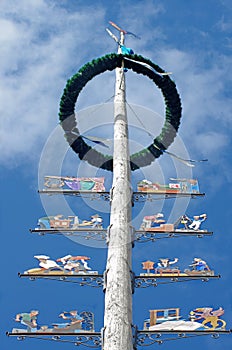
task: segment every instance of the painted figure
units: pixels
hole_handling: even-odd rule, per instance
[[[73,310],[68,312],[65,311],[60,314],[59,317],[63,318],[63,319],[68,321],[69,322],[57,323],[53,324],[54,330],[54,331],[69,330],[76,331],[81,330],[83,318],[78,314],[77,310]]]
[[[187,193],[185,194],[197,194],[201,192],[199,192],[199,188],[198,181],[195,179],[176,179],[172,178],[169,180],[174,181],[166,185],[162,185],[158,183],[153,183],[152,181],[145,179],[141,181],[137,184],[137,188],[139,192],[144,192],[165,193],[170,194]]]
[[[158,213],[153,215],[147,216],[145,216],[141,225],[141,229],[143,229],[159,226],[161,226],[159,225],[165,223],[165,221],[163,218],[164,216],[162,213]]]
[[[200,258],[194,258],[194,259],[191,265],[188,266],[192,267],[192,270],[201,271],[210,271],[210,269],[208,265],[205,261]]]
[[[150,318],[144,321],[144,330],[159,330],[174,331],[172,330],[186,331],[190,330],[191,331],[199,330],[210,331],[217,329],[224,330],[226,326],[226,322],[219,317],[225,313],[221,306],[218,310],[208,307],[204,307],[202,308],[197,308],[189,313],[189,320],[186,320],[180,316],[180,309],[178,308],[160,309],[150,310]]]
[[[67,255],[63,257],[58,259],[57,258],[57,262],[61,262],[63,264],[63,268],[66,270],[71,271],[78,272],[82,271],[85,272],[92,269],[88,266],[87,260],[91,259],[90,258],[85,256],[77,256]]]
[[[43,255],[37,255],[33,257],[37,259],[38,261],[39,259],[39,266],[44,269],[46,270],[57,267],[58,269],[59,267],[59,265],[53,260],[51,260],[49,256]]]
[[[50,189],[61,189],[66,186],[70,189],[74,191],[84,191],[99,192],[103,192],[105,191],[104,182],[104,177],[97,177],[89,178],[85,177],[81,178],[71,177],[47,176],[45,176],[44,181],[44,186]]]
[[[92,228],[102,228],[103,219],[97,214],[96,214],[92,216],[91,217]]]
[[[88,265],[88,260],[90,260],[90,257],[84,256],[73,256],[69,254],[56,260],[51,260],[49,256],[45,255],[37,255],[33,256],[39,261],[39,268],[33,268],[24,272],[27,274],[47,274],[51,273],[60,275],[61,274],[85,274],[89,273],[98,274],[98,271],[93,271]]]
[[[159,273],[160,271],[172,269],[172,267],[171,266],[177,263],[179,259],[177,258],[175,258],[172,260],[168,258],[160,258],[158,262],[154,265],[155,271],[155,273]]]
[[[176,222],[174,225],[175,229],[181,229],[192,230],[197,231],[201,229],[201,225],[207,218],[207,214],[202,214],[200,215],[196,215],[191,218],[186,215],[182,215]]]
[[[194,216],[193,215],[193,219],[190,220],[193,222],[189,225],[187,226],[191,229],[195,230],[199,230],[202,222],[206,220],[207,219],[207,215],[205,214],[200,214],[202,215]]]
[[[37,310],[33,310],[28,313],[20,313],[16,315],[15,321],[27,326],[27,333],[35,332],[39,332],[52,333],[57,332],[61,333],[74,332],[79,332],[82,330],[93,332],[94,330],[94,313],[87,311],[83,311],[79,314],[77,310],[64,311],[58,316],[64,320],[60,323],[54,323],[51,325],[43,325],[39,327],[37,324],[37,317],[39,313]],[[12,333],[20,333],[26,330],[18,328],[13,328]]]
[[[15,320],[16,322],[20,322],[23,325],[27,326],[27,331],[30,332],[36,332],[37,330],[37,317],[39,313],[39,311],[35,310],[33,310],[28,313],[20,313],[16,315]]]
[[[213,308],[209,307],[204,307],[202,308],[197,308],[190,312],[190,320],[193,321],[201,321],[201,324],[207,329],[213,330],[216,329],[224,329],[226,326],[226,322],[219,317],[224,314],[224,310],[221,306],[218,310],[214,310]]]
[[[80,229],[83,227],[87,227],[91,229],[94,228],[102,228],[103,219],[97,214],[91,216],[91,220],[80,220],[78,216],[69,216],[65,218],[62,214],[58,214],[58,215],[43,217],[38,220],[38,223],[39,229]]]

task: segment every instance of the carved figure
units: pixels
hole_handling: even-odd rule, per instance
[[[47,270],[55,267],[59,268],[59,265],[53,260],[51,260],[49,256],[43,255],[37,255],[33,257],[37,259],[38,261],[39,259],[39,266],[44,269]]]
[[[155,264],[155,273],[158,273],[163,270],[167,270],[171,269],[171,265],[173,265],[178,262],[179,259],[177,258],[175,258],[172,260],[168,258],[160,258],[158,262],[158,263]]]
[[[92,216],[91,217],[92,228],[102,228],[103,219],[97,214],[96,214]]]
[[[196,231],[200,230],[201,224],[207,219],[207,215],[206,214],[202,214],[200,215],[196,215],[191,218],[186,215],[183,215],[178,219],[174,225],[175,228],[178,229],[194,230]]]
[[[85,256],[77,256],[67,255],[63,257],[56,260],[62,263],[65,270],[72,271],[72,270],[75,272],[91,270],[91,269],[88,265],[87,260],[91,259],[90,258]]]
[[[220,319],[220,316],[224,314],[224,310],[221,306],[218,310],[213,310],[213,308],[208,307],[204,307],[202,308],[197,308],[190,312],[190,317],[191,321],[195,321],[198,322],[198,321],[203,319],[202,324],[205,328],[215,330],[213,329],[219,328],[223,329],[226,327],[226,323],[224,320]]]
[[[147,216],[145,216],[141,225],[141,229],[152,228],[150,227],[160,226],[160,224],[165,223],[165,220],[161,218],[165,217],[164,216],[162,213],[158,213],[153,215]]]
[[[91,220],[80,220],[78,216],[69,216],[66,218],[61,214],[60,214],[53,216],[43,217],[38,220],[38,223],[39,229],[78,229],[82,227],[88,227],[88,225],[91,229],[94,228],[102,228],[103,219],[97,214],[91,216]]]
[[[36,332],[37,330],[37,317],[39,313],[39,311],[35,310],[33,310],[28,313],[20,313],[16,315],[15,320],[16,322],[20,322],[23,325],[27,326],[27,331],[30,332]]]
[[[205,261],[200,258],[194,258],[194,260],[192,264],[188,266],[192,267],[193,270],[200,271],[206,271],[204,270],[210,271],[210,269],[206,262],[207,261]]]
[[[70,322],[57,323],[53,324],[54,328],[52,329],[55,331],[72,331],[79,330],[82,328],[82,324],[83,318],[78,314],[77,310],[73,310],[68,312],[66,311],[63,312],[58,316]]]
[[[207,219],[207,215],[205,214],[200,214],[202,215],[194,216],[193,215],[193,219],[190,220],[193,222],[189,225],[187,226],[191,229],[195,230],[199,230],[202,222],[206,220]]]

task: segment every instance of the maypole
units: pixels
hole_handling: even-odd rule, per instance
[[[181,158],[167,150],[174,140],[180,124],[181,116],[181,101],[174,82],[165,71],[152,61],[140,55],[134,54],[132,50],[124,46],[125,34],[135,35],[120,28],[114,22],[108,22],[121,33],[119,39],[107,28],[107,32],[118,44],[118,52],[105,55],[85,64],[68,80],[60,102],[59,119],[70,147],[78,154],[79,158],[98,168],[113,172],[113,181],[110,191],[105,190],[104,177],[79,177],[56,175],[48,175],[44,177],[44,189],[38,192],[42,194],[82,197],[110,201],[110,226],[104,229],[102,217],[93,212],[88,220],[80,219],[79,212],[66,217],[62,214],[49,215],[38,220],[38,227],[30,230],[32,233],[73,236],[104,240],[109,247],[105,273],[94,272],[88,265],[89,256],[67,254],[54,260],[47,255],[35,253],[34,258],[39,262],[39,267],[30,269],[18,275],[32,280],[40,278],[76,283],[81,286],[102,287],[105,293],[104,325],[101,330],[95,331],[93,311],[85,311],[78,312],[75,306],[69,311],[63,311],[58,316],[62,321],[46,325],[37,323],[38,310],[17,313],[15,320],[21,327],[14,328],[6,335],[14,336],[18,339],[33,338],[71,343],[75,345],[106,350],[134,350],[141,346],[145,347],[156,344],[161,344],[165,341],[189,338],[201,335],[210,335],[216,339],[222,334],[228,334],[232,331],[226,329],[226,322],[220,318],[224,313],[224,308],[194,307],[189,313],[188,318],[181,319],[179,307],[156,309],[157,305],[152,304],[150,310],[150,318],[145,320],[142,329],[132,323],[132,294],[135,288],[145,288],[169,283],[196,280],[206,281],[219,278],[202,258],[194,258],[191,264],[185,269],[174,266],[180,258],[160,258],[156,261],[147,260],[142,262],[144,272],[137,276],[132,270],[132,244],[153,242],[158,238],[188,237],[192,236],[201,237],[213,234],[201,228],[201,224],[207,219],[206,213],[190,217],[184,213],[173,223],[165,223],[163,212],[144,216],[140,229],[131,227],[132,211],[132,203],[179,197],[202,197],[205,193],[201,193],[196,179],[172,178],[167,186],[143,178],[137,185],[137,191],[132,191],[131,180],[131,172],[150,164],[165,152],[188,166],[193,166],[194,160]],[[135,154],[130,155],[129,149],[128,126],[126,106],[126,94],[125,73],[128,69],[149,78],[162,93],[165,105],[165,120],[160,134],[153,139],[151,144]],[[116,70],[114,109],[114,147],[113,156],[98,151],[85,142],[86,140],[103,145],[102,138],[82,136],[78,128],[75,107],[79,94],[88,82],[100,73]]]
[[[125,76],[122,62],[122,67],[116,69],[116,77],[114,107],[114,143],[113,166],[113,183],[111,191],[111,201],[110,224],[108,239],[108,254],[106,270],[105,308],[104,321],[104,335],[103,350],[117,350],[126,349],[131,350],[133,346],[131,333],[132,315],[131,267],[131,240],[130,233],[131,211],[131,202],[132,194],[130,180],[130,163],[128,137],[128,130],[127,115],[125,101]],[[124,45],[124,33],[120,31],[120,44]],[[121,51],[119,44],[119,54]]]

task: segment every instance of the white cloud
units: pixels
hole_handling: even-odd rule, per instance
[[[28,152],[32,153],[38,151],[38,144],[45,140],[58,121],[58,112],[59,100],[68,76],[78,67],[85,56],[91,57],[92,53],[99,45],[100,38],[97,34],[98,30],[95,30],[96,22],[102,23],[104,12],[100,8],[95,11],[93,20],[89,19],[88,9],[80,10],[79,12],[71,13],[64,9],[50,5],[45,0],[31,2],[25,1],[15,1],[11,2],[5,1],[1,4],[3,15],[0,21],[2,30],[0,35],[1,55],[0,90],[0,112],[2,117],[1,142],[3,146],[0,159],[5,164],[15,159],[21,160],[23,156],[28,158]],[[98,40],[88,45],[85,39],[90,36]]]
[[[28,150],[34,155],[42,145],[58,122],[59,100],[67,79],[84,63],[116,48],[113,40],[104,33],[105,21],[105,10],[99,6],[89,15],[89,8],[85,6],[73,11],[60,7],[58,3],[41,0],[30,2],[23,0],[19,2],[4,0],[1,5],[4,16],[0,19],[3,30],[0,34],[1,54],[0,89],[0,112],[2,117],[1,138],[3,149],[0,156],[0,161],[5,164],[14,159],[22,160],[28,158]],[[137,52],[152,59],[164,69],[174,72],[171,78],[175,80],[182,99],[183,109],[183,118],[179,132],[185,138],[191,138],[192,153],[198,153],[201,148],[199,140],[204,144],[204,150],[211,154],[215,149],[211,141],[212,135],[217,135],[219,152],[226,147],[231,126],[231,105],[229,101],[229,94],[225,93],[226,86],[231,84],[231,74],[228,68],[231,57],[214,53],[209,64],[204,63],[206,52],[185,51],[175,48],[175,43],[171,45],[164,42],[165,36],[162,28],[154,24],[155,19],[166,11],[163,5],[155,5],[153,1],[139,1],[134,4],[121,4],[118,15],[130,11],[130,15],[126,20],[126,29],[140,35],[143,40],[136,40],[128,36],[126,42]],[[164,107],[162,95],[147,79],[128,72],[128,102],[140,104],[163,115]],[[113,72],[98,77],[89,83],[83,91],[78,102],[78,109],[97,103],[103,102],[113,94]],[[159,39],[159,44],[154,52],[154,42]],[[145,11],[142,22],[139,15]],[[125,26],[121,15],[122,21],[120,25]]]

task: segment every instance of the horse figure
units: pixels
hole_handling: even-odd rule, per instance
[[[218,310],[213,310],[213,308],[206,307],[204,308],[197,308],[194,310],[190,312],[191,317],[193,317],[193,320],[196,321],[203,319],[202,324],[206,329],[210,329],[215,330],[216,328],[225,329],[226,325],[226,323],[224,320],[220,319],[220,316],[224,314],[224,309],[220,307]],[[222,324],[221,326],[219,325]]]

